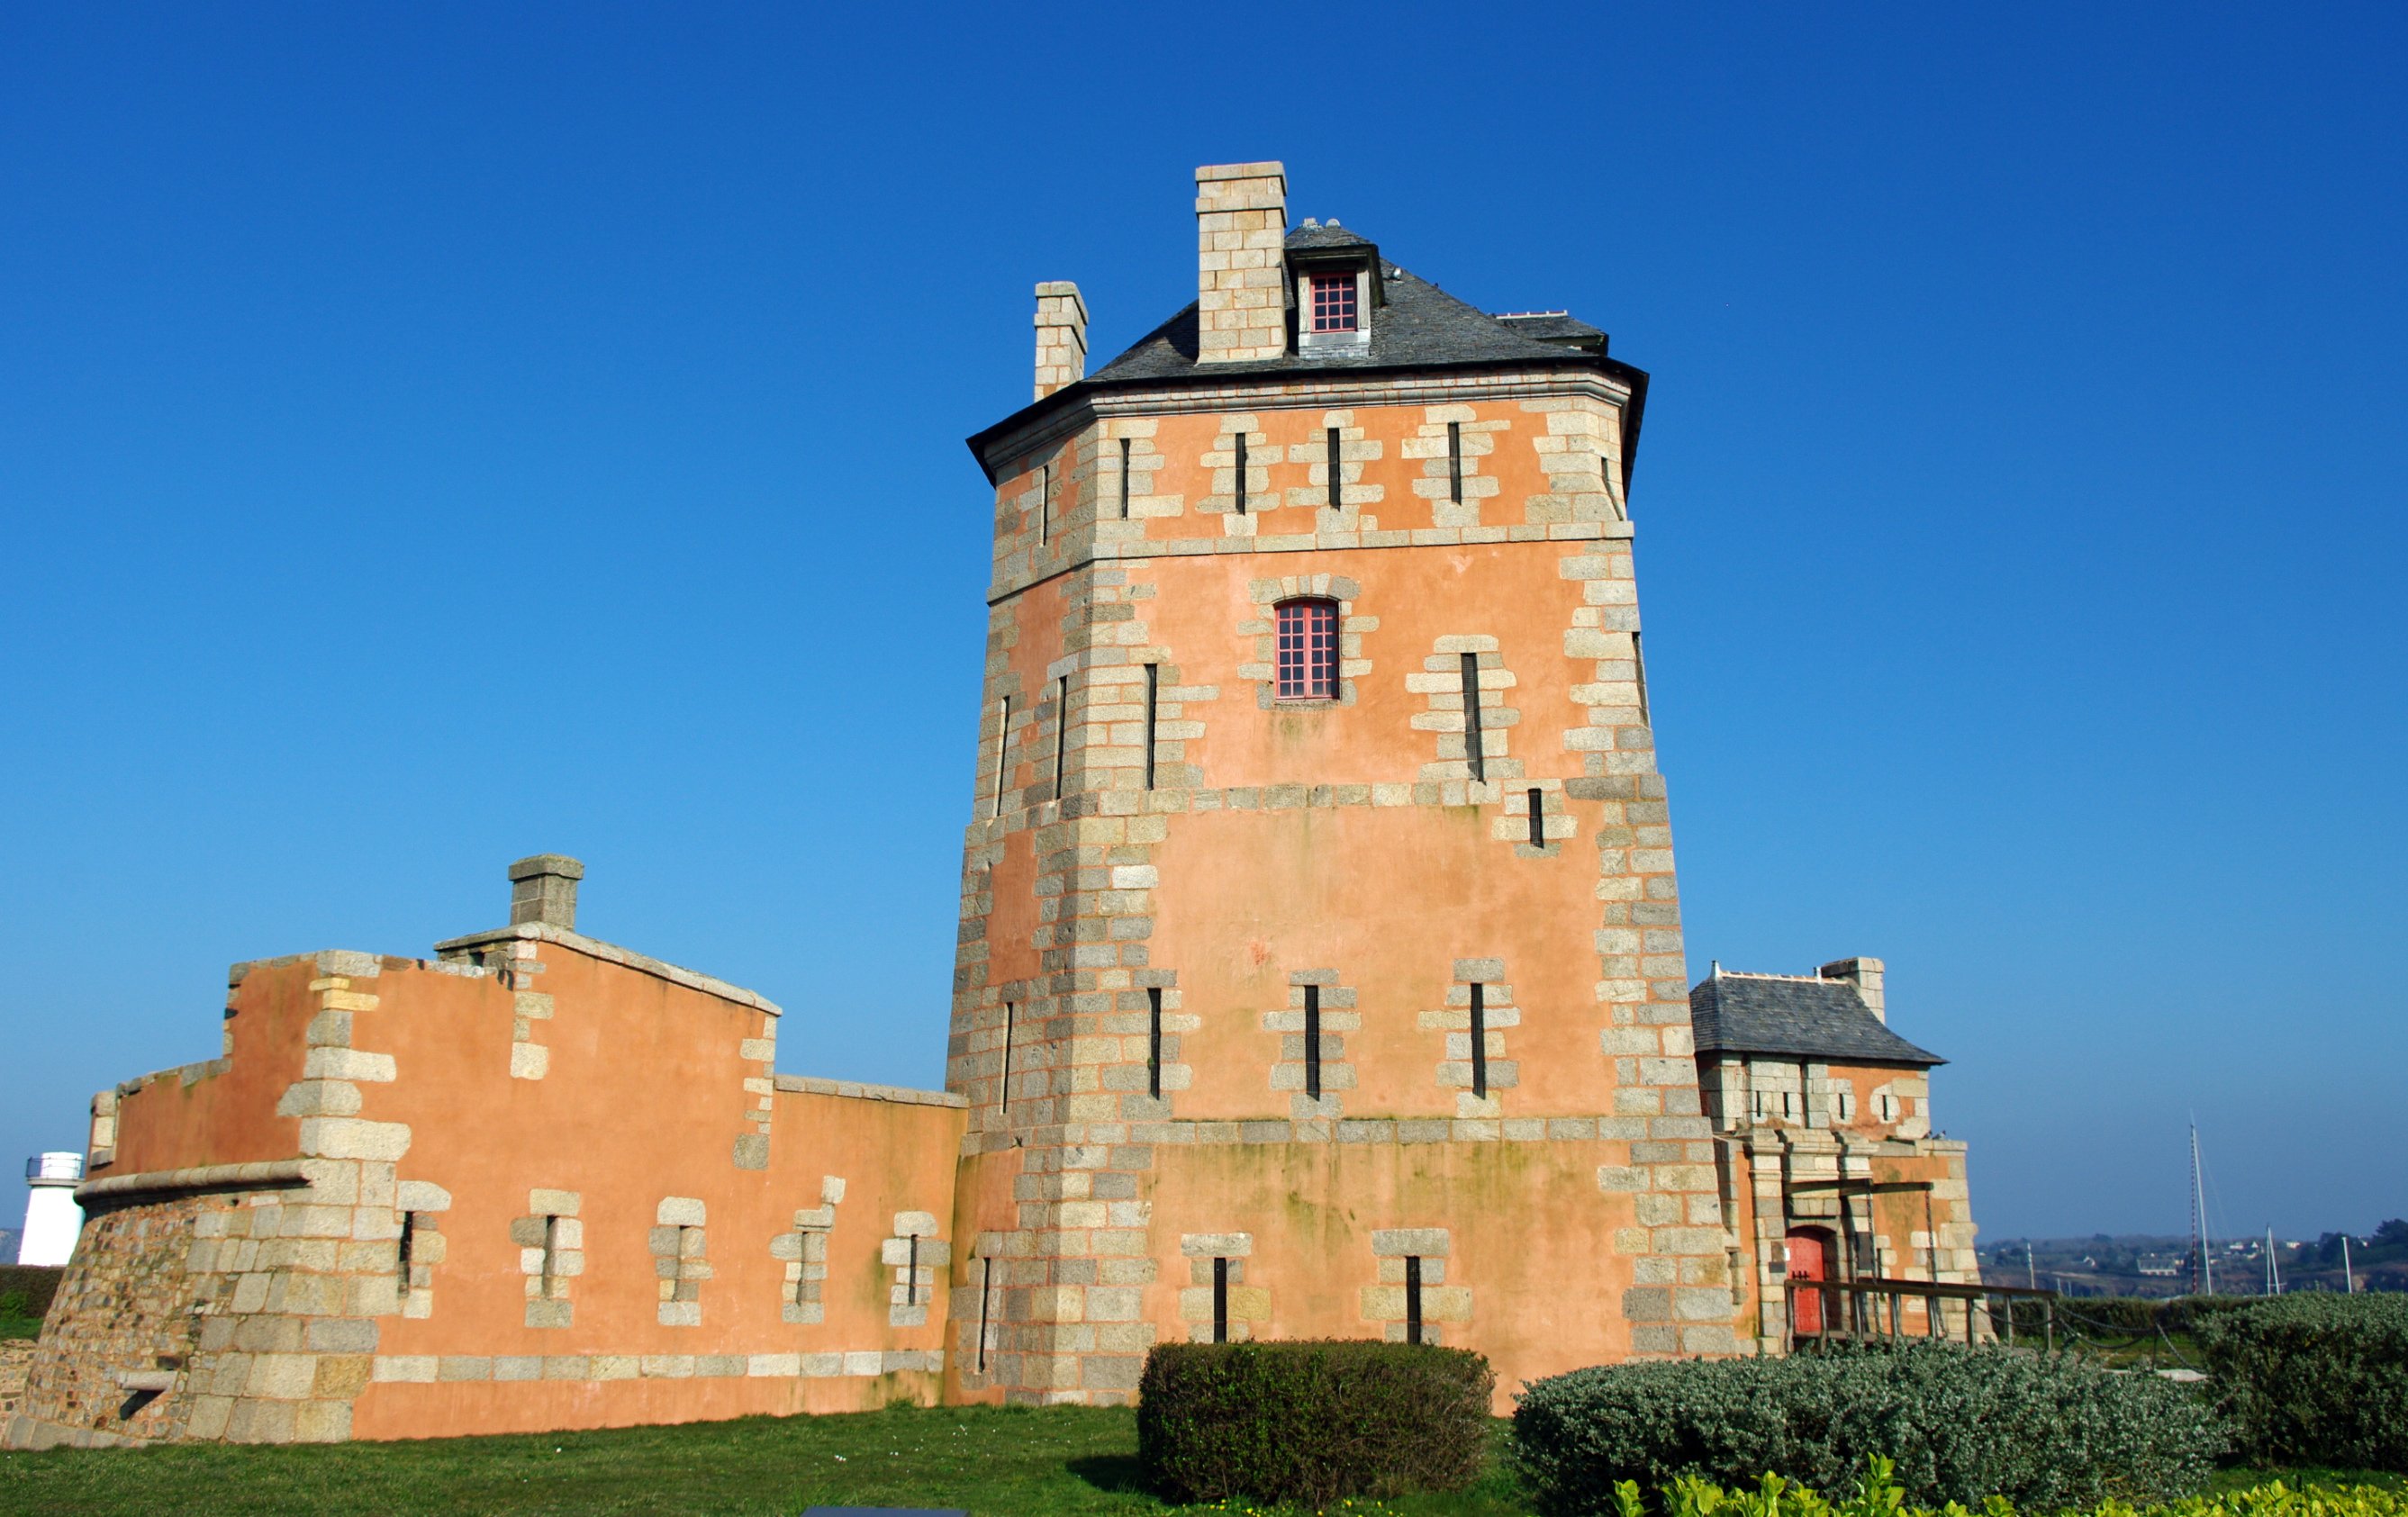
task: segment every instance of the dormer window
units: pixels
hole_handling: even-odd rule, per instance
[[[1358,278],[1354,270],[1316,273],[1310,277],[1311,310],[1311,331],[1317,333],[1353,333],[1359,330],[1358,307]]]

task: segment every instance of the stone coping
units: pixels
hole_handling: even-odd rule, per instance
[[[89,1208],[94,1203],[134,1196],[147,1196],[203,1191],[247,1190],[304,1186],[310,1182],[303,1160],[294,1159],[189,1167],[108,1176],[87,1181],[74,1192],[76,1202]]]
[[[991,606],[1018,596],[1054,579],[1097,567],[1170,558],[1383,550],[1424,547],[1634,540],[1636,528],[1629,520],[1537,524],[1526,523],[1482,526],[1259,535],[1235,537],[1185,537],[1119,541],[1096,540],[1086,543],[1084,554],[1038,575],[991,580],[986,603]],[[1089,529],[1080,525],[1056,535],[1067,537]]]
[[[1068,822],[1229,811],[1276,811],[1346,808],[1470,807],[1505,805],[1509,792],[1558,783],[1570,799],[1640,802],[1660,800],[1648,782],[1657,779],[1651,773],[1607,776],[1576,776],[1524,781],[1455,780],[1383,782],[1313,783],[1291,782],[1233,787],[1107,787],[1082,791],[976,819],[966,824],[966,836],[974,842],[988,842],[1017,831]]]
[[[1024,1146],[1077,1148],[1161,1144],[1199,1145],[1524,1143],[1575,1141],[1717,1141],[1754,1150],[1767,1132],[1718,1132],[1703,1115],[1636,1114],[1487,1118],[1169,1119],[1078,1124],[1044,1123],[1031,1127],[973,1128],[963,1137],[963,1152],[972,1154]],[[1843,1147],[1850,1156],[1928,1157],[1966,1152],[1964,1139],[1894,1139],[1853,1140]],[[1813,1129],[1818,1141],[1781,1143],[1788,1151],[1839,1155],[1843,1145]]]
[[[1576,1141],[1701,1141],[1720,1138],[1704,1116],[1630,1114],[1617,1116],[1498,1118],[1183,1119],[1064,1125],[1050,1123],[1028,1128],[982,1128],[965,1134],[964,1152],[971,1154],[1020,1147],[1100,1149],[1128,1145],[1179,1144],[1183,1145],[1370,1144],[1401,1146],[1453,1143],[1529,1143]]]
[[[173,1079],[185,1087],[225,1073],[231,1066],[231,1058],[222,1056],[214,1059],[195,1062],[149,1073],[120,1082],[114,1089],[120,1096],[135,1095],[147,1086]]]
[[[380,1383],[524,1382],[540,1381],[589,1382],[645,1379],[824,1379],[876,1376],[903,1371],[942,1372],[944,1350],[887,1350],[841,1352],[710,1354],[377,1355],[371,1380]]]
[[[810,1094],[953,1109],[967,1109],[970,1103],[967,1096],[951,1093],[805,1076],[779,1074],[773,1078],[776,1091]]]
[[[1587,367],[1550,365],[1489,369],[1459,366],[1441,372],[1372,368],[1312,372],[1295,370],[1188,377],[1178,383],[1119,381],[1034,415],[1036,405],[967,440],[993,481],[1002,463],[1037,451],[1101,420],[1195,412],[1328,408],[1369,409],[1494,401],[1585,397],[1620,409],[1633,399],[1632,386]]]
[[[609,963],[615,964],[776,1016],[783,1014],[778,1005],[750,990],[547,923],[528,923],[476,933],[437,943],[434,950],[439,954],[462,952],[513,940],[531,940],[559,945]]]

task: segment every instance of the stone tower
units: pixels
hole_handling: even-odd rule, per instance
[[[1074,284],[1038,285],[1035,401],[969,441],[995,488],[995,551],[973,817],[968,829],[947,1086],[970,1102],[954,1226],[949,1390],[968,1399],[1124,1401],[1152,1343],[1181,1338],[1413,1337],[1480,1349],[1498,1366],[1500,1400],[1526,1378],[1622,1358],[1729,1352],[1755,1328],[1727,1256],[1714,1139],[1700,1103],[1665,791],[1654,760],[1627,498],[1647,376],[1608,355],[1606,335],[1561,311],[1487,315],[1449,295],[1336,220],[1289,230],[1280,164],[1197,170],[1197,300],[1097,372],[1085,375],[1087,309]]]

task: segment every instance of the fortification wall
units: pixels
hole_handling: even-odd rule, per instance
[[[482,936],[472,952],[438,963],[338,952],[236,967],[224,1060],[122,1087],[104,1108],[111,1153],[79,1195],[93,1214],[7,1430],[17,1444],[208,1439],[279,1442],[412,1437],[874,1407],[898,1396],[933,1401],[941,1382],[953,1173],[963,1122],[959,1098],[773,1076],[778,1009],[750,994],[563,931],[532,927]]]
[[[31,1340],[10,1340],[0,1343],[0,1427],[5,1427],[8,1420],[18,1412],[22,1403],[29,1373],[36,1354],[36,1343]]]

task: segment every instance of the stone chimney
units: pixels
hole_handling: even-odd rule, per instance
[[[1039,400],[1083,378],[1087,353],[1086,329],[1089,316],[1077,284],[1068,281],[1046,281],[1035,285],[1037,302],[1034,399]]]
[[[1842,980],[1853,984],[1876,1019],[1886,1023],[1884,987],[1885,963],[1877,958],[1856,956],[1824,964],[1817,972],[1821,978]]]
[[[1199,363],[1262,361],[1282,357],[1287,350],[1284,178],[1283,165],[1272,163],[1201,166],[1195,172],[1197,185]]]
[[[580,861],[554,853],[525,857],[509,865],[508,872],[511,884],[510,925],[538,923],[572,932],[575,927],[578,884],[586,871]]]

